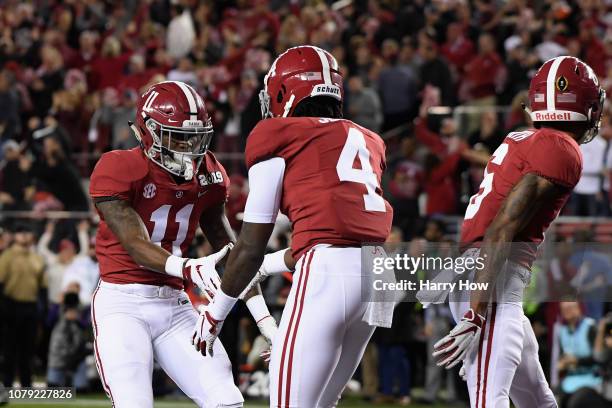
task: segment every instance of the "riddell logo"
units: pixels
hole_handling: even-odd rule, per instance
[[[563,120],[569,121],[571,120],[571,116],[569,112],[560,113],[552,112],[543,113],[539,112],[535,112],[535,117],[537,121],[565,121]]]

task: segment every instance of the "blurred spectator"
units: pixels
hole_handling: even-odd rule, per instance
[[[408,66],[398,64],[399,45],[394,39],[388,39],[383,42],[382,49],[382,56],[386,62],[380,73],[378,80],[378,87],[381,97],[384,119],[383,126],[383,130],[389,130],[409,122],[414,116],[414,111],[416,107],[416,97],[417,79],[415,74],[412,69]]]
[[[138,146],[138,141],[131,133],[128,122],[133,120],[136,110],[137,93],[130,89],[120,92],[112,88],[106,88],[102,94],[100,105],[93,115],[89,127],[89,137],[90,141],[94,142],[97,151],[104,151],[110,146],[114,149],[128,149]]]
[[[571,396],[583,387],[596,388],[600,386],[601,380],[597,373],[597,367],[593,355],[597,327],[594,320],[583,315],[578,302],[560,302],[560,315],[562,322],[558,328],[555,340],[559,347],[559,358],[556,363],[556,368],[562,376],[561,386],[562,400],[561,406],[571,406]]]
[[[394,210],[394,224],[400,226],[404,232],[411,236],[414,225],[414,221],[419,215],[419,197],[425,186],[423,169],[415,156],[417,145],[417,140],[413,137],[405,137],[401,143],[401,151],[402,157],[389,166],[391,178],[388,190],[390,194],[390,202]]]
[[[37,247],[38,253],[45,259],[48,284],[48,297],[49,303],[57,305],[61,302],[61,297],[63,288],[62,285],[65,273],[77,256],[85,256],[89,248],[87,231],[88,227],[87,221],[82,221],[78,226],[78,238],[80,251],[78,253],[75,245],[70,239],[64,238],[59,241],[58,250],[57,254],[51,250],[50,245],[55,229],[55,221],[48,221],[44,233],[40,238]]]
[[[174,16],[169,23],[166,35],[167,50],[170,56],[174,58],[183,58],[189,53],[193,46],[196,34],[194,24],[189,9],[178,6],[173,9]]]
[[[3,332],[9,335],[4,339],[4,356],[5,360],[3,382],[5,386],[12,387],[15,377],[18,370],[21,387],[30,387],[32,383],[32,362],[36,337],[36,329],[40,313],[38,304],[46,306],[46,295],[47,279],[44,268],[44,260],[33,250],[34,235],[30,226],[26,224],[16,225],[13,245],[0,255],[0,291],[4,297],[3,306],[4,311]]]
[[[505,70],[503,62],[496,51],[495,39],[489,34],[485,33],[480,35],[478,42],[478,54],[471,59],[465,67],[465,75],[464,80],[460,83],[459,96],[462,101],[467,102],[471,105],[482,106],[490,106],[495,105],[497,91],[502,89],[501,85],[504,81]]]
[[[62,302],[62,314],[60,319],[53,329],[49,345],[47,381],[49,387],[61,387],[74,386],[78,392],[88,389],[87,368],[84,357],[88,354],[85,329],[79,322],[79,298],[77,294],[68,292],[64,296]]]
[[[492,154],[502,142],[506,135],[499,126],[497,113],[494,109],[483,111],[480,117],[480,125],[477,131],[476,131],[470,135],[467,141],[469,145],[473,147],[481,143],[489,154]]]
[[[410,362],[407,348],[412,338],[410,327],[412,327],[412,314],[413,302],[400,302],[395,309],[391,328],[385,328],[379,327],[376,332],[376,343],[378,347],[379,376],[380,388],[380,397],[376,399],[374,403],[389,403],[396,402],[400,405],[409,405],[411,401],[411,381]]]
[[[95,238],[91,237],[86,244],[88,244],[86,250],[81,249],[80,253],[66,269],[63,278],[61,286],[64,293],[71,288],[75,288],[74,292],[79,295],[80,302],[83,307],[89,307],[91,303],[93,294],[99,282],[99,266],[95,251]],[[79,230],[79,235],[82,233]]]
[[[595,243],[595,238],[593,232],[588,229],[575,231],[573,236],[574,242],[572,254],[570,258],[570,263],[577,272],[571,281],[571,285],[576,289],[584,303],[585,315],[596,320],[600,319],[604,313],[604,302],[607,298],[608,290],[612,285],[612,263],[603,246]]]
[[[0,194],[0,201],[3,205],[3,210],[26,210],[30,209],[30,203],[33,197],[34,191],[34,181],[31,174],[31,167],[32,163],[28,155],[21,153],[21,148],[14,140],[10,140],[2,146],[4,160],[4,164],[1,171],[2,183],[2,188]]]
[[[452,77],[451,72],[446,62],[439,56],[438,47],[430,33],[423,31],[418,36],[419,46],[418,50],[423,62],[420,69],[420,80],[423,85],[430,85],[439,89],[440,95],[440,101],[443,106],[455,106],[455,87],[452,81]]]
[[[353,76],[348,79],[348,95],[347,118],[360,125],[375,132],[379,132],[383,121],[383,117],[381,107],[381,102],[376,92],[372,89],[364,85],[362,77],[357,76]]]
[[[21,131],[21,119],[19,113],[20,107],[20,97],[15,85],[15,75],[7,69],[0,70],[0,144],[10,139],[14,139],[18,137]]]
[[[605,202],[603,198],[603,181],[605,165],[606,142],[602,137],[598,135],[589,143],[580,145],[580,149],[583,157],[583,165],[581,177],[572,194],[568,205],[572,215],[583,216],[595,216],[604,213]]]
[[[57,137],[53,136],[48,136],[43,139],[43,154],[40,160],[34,163],[34,175],[41,184],[43,189],[47,191],[57,198],[62,204],[65,210],[70,211],[87,211],[89,208],[89,203],[82,186],[80,177],[74,166],[68,158]]]

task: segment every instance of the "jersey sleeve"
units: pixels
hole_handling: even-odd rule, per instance
[[[526,173],[534,173],[558,185],[572,189],[578,182],[580,178],[582,169],[582,159],[580,151],[576,143],[555,134],[545,134],[539,136],[526,153],[528,166]]]
[[[98,162],[92,172],[89,191],[94,202],[104,198],[110,197],[125,200],[129,200],[131,184],[140,177],[144,177],[146,173],[146,169],[131,160],[125,152],[117,151],[113,151],[103,155]]]
[[[251,132],[247,139],[245,154],[246,167],[249,169],[255,164],[269,159],[275,157],[282,157],[286,159],[288,154],[290,154],[289,149],[295,144],[291,142],[296,129],[288,129],[294,121],[284,118],[273,118],[260,121]]]

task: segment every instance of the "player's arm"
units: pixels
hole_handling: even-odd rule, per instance
[[[225,212],[225,204],[223,203],[211,207],[202,213],[200,220],[200,225],[203,232],[214,251],[220,250],[226,245],[230,243],[235,244],[236,238]],[[258,284],[253,286],[244,297],[244,300],[247,301],[253,297],[262,294]],[[224,266],[226,259],[225,258],[218,263]]]
[[[200,226],[206,238],[209,242],[214,251],[221,250],[226,245],[230,243],[235,243],[236,239],[235,235],[226,216],[225,207],[225,203],[220,203],[206,209],[202,214],[200,220]]]
[[[144,223],[139,215],[130,205],[127,201],[119,199],[109,199],[107,200],[96,200],[96,207],[111,230],[118,239],[122,246],[128,253],[136,264],[140,265],[150,270],[162,273],[166,271],[166,263],[171,254],[167,251],[151,241]]]
[[[497,271],[501,270],[508,257],[512,242],[518,233],[527,225],[542,206],[563,192],[563,188],[545,178],[530,172],[524,176],[513,188],[506,198],[496,216],[485,232],[480,252],[480,257],[483,261],[483,268],[476,271],[475,282],[480,283],[486,283],[486,290],[475,290],[470,293],[470,308],[448,335],[444,337],[435,344],[433,355],[437,361],[437,365],[450,369],[462,361],[479,336],[485,322],[485,316],[490,296],[493,289]]]
[[[241,293],[251,282],[264,262],[264,255],[268,242],[273,230],[280,203],[285,164],[282,158],[274,158],[255,164],[249,171],[249,183],[251,190],[246,205],[243,225],[236,244],[229,256],[220,289],[215,295],[214,301],[201,317],[202,323],[194,334],[194,346],[204,354],[212,351],[212,346],[221,328],[222,323],[233,307]],[[269,312],[249,303],[258,296],[246,302],[261,331],[260,323],[269,316]],[[279,252],[271,255],[275,262],[283,264],[279,268],[288,270],[290,265],[284,263],[286,252]],[[262,334],[266,335],[263,329]]]
[[[481,315],[485,314],[489,298],[497,272],[500,271],[508,257],[512,243],[519,232],[526,227],[536,213],[545,205],[560,195],[564,193],[566,188],[554,183],[548,179],[535,174],[531,173],[525,175],[513,188],[503,203],[496,216],[487,229],[483,240],[480,256],[484,258],[484,267],[476,272],[475,281],[482,283],[488,283],[487,290],[479,291],[472,291],[470,299],[471,307],[475,312]]]

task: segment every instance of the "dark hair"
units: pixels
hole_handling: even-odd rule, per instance
[[[306,98],[297,105],[292,115],[294,117],[319,117],[339,119],[343,117],[342,112],[342,102],[332,97],[326,96],[315,96]]]
[[[588,122],[569,122],[547,121],[543,121],[541,122],[533,122],[533,126],[537,129],[546,128],[550,128],[574,134],[578,136],[582,136],[588,129]]]

